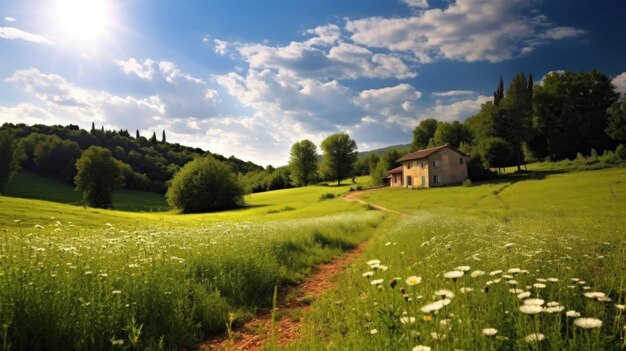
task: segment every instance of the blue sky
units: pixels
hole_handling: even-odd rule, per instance
[[[487,1],[483,0],[313,1],[263,1],[25,0],[0,2],[0,122],[75,124],[88,129],[92,121],[109,129],[138,129],[147,136],[165,129],[170,140],[266,165],[286,165],[291,144],[306,137],[318,143],[331,133],[346,131],[357,141],[360,151],[411,141],[413,128],[423,119],[462,120],[478,111],[480,104],[489,100],[500,76],[507,81],[519,71],[533,74],[538,85],[542,76],[553,70],[599,70],[610,76],[618,90],[626,93],[626,48],[623,37],[623,19],[626,9],[624,1],[538,0]]]

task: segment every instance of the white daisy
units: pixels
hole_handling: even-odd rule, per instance
[[[574,320],[574,324],[579,327],[584,329],[588,329],[599,328],[601,327],[603,323],[601,320],[594,318],[578,318]]]

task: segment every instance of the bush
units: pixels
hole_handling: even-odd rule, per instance
[[[332,193],[328,193],[320,195],[320,200],[331,199],[332,199],[336,196]]]
[[[166,195],[167,200],[169,204],[185,213],[216,211],[238,207],[243,205],[243,189],[236,177],[230,170],[228,166],[209,155],[196,158],[182,167],[172,180]]]
[[[462,184],[464,187],[468,187],[472,186],[472,181],[468,178],[464,180]]]
[[[626,161],[626,147],[623,145],[625,144],[619,144],[616,149],[615,151],[615,155],[621,160]]]
[[[74,179],[76,186],[76,191],[83,191],[83,199],[89,206],[101,208],[109,208],[112,203],[112,192],[121,189],[124,185],[124,174],[120,162],[112,157],[111,150],[96,146],[92,146],[83,152],[81,157],[76,162],[77,174]]]

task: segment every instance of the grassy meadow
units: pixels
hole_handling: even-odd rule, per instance
[[[385,214],[338,198],[320,200],[320,195],[345,193],[350,186],[334,187],[315,186],[246,196],[248,207],[239,210],[209,214],[180,215],[173,212],[141,213],[94,209],[36,200],[0,197],[0,294],[0,344],[3,350],[58,350],[165,349],[196,348],[202,337],[223,332],[231,315],[234,325],[249,318],[258,310],[270,307],[275,285],[297,283],[317,264],[329,260],[368,238],[384,219]]]
[[[626,280],[626,167],[576,172],[536,172],[523,177],[511,177],[467,187],[450,187],[426,190],[386,189],[363,193],[362,199],[402,212],[403,216],[389,214],[337,198],[356,185],[307,187],[246,195],[246,208],[218,213],[183,215],[172,212],[133,212],[101,210],[37,200],[0,197],[0,315],[2,349],[21,350],[195,349],[203,337],[223,332],[231,322],[236,325],[271,305],[274,285],[299,283],[315,265],[331,259],[369,238],[366,254],[337,279],[341,284],[313,302],[310,312],[303,317],[302,338],[285,349],[302,350],[607,350],[620,350],[624,348]],[[359,185],[367,185],[368,178],[358,178]],[[336,197],[320,200],[328,192]]]
[[[624,307],[626,294],[626,168],[546,175],[536,179],[515,178],[468,187],[454,187],[424,190],[388,189],[365,194],[364,199],[406,213],[391,229],[373,237],[365,257],[340,278],[341,286],[314,304],[312,312],[306,319],[303,339],[291,348],[304,350],[623,350],[626,324]]]

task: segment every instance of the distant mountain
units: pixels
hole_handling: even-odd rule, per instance
[[[400,144],[396,145],[393,145],[378,149],[376,149],[368,151],[358,152],[358,157],[360,158],[365,157],[370,154],[373,153],[377,154],[378,156],[382,156],[387,150],[396,149],[405,149],[407,153],[408,152],[410,151],[411,145],[412,144]]]

